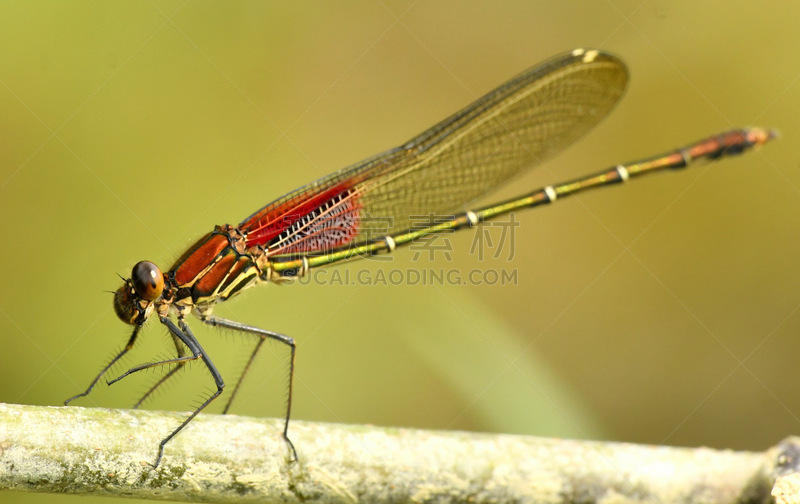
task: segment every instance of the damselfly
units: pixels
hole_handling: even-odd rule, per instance
[[[388,251],[430,235],[470,227],[515,211],[544,204],[581,191],[622,182],[641,175],[738,153],[770,141],[775,133],[757,128],[729,131],[663,155],[612,168],[571,182],[548,186],[507,201],[469,210],[465,206],[526,168],[533,166],[565,148],[595,126],[613,107],[626,88],[627,67],[616,57],[599,51],[577,49],[529,69],[403,145],[312,182],[268,204],[236,226],[220,225],[196,242],[164,273],[151,261],[138,262],[114,298],[115,313],[134,329],[125,347],[104,367],[84,392],[67,400],[65,404],[88,394],[107,371],[133,347],[143,325],[154,313],[172,336],[176,349],[175,357],[138,366],[107,382],[111,384],[137,371],[162,366],[172,367],[138,402],[136,408],[189,361],[201,360],[210,372],[217,388],[196,410],[161,441],[153,467],[159,466],[166,444],[224,390],[223,378],[186,323],[187,314],[193,313],[204,323],[253,335],[256,344],[224,408],[227,413],[246,374],[266,339],[284,343],[290,350],[288,398],[282,433],[294,460],[298,454],[288,436],[296,346],[294,340],[288,336],[211,315],[215,304],[261,282],[279,282],[306,275],[310,269]],[[434,219],[420,227],[418,217],[434,215],[453,215],[447,219]]]

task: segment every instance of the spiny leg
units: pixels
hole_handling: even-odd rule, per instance
[[[213,326],[236,330],[255,335],[260,338],[241,374],[228,401],[223,413],[227,413],[238,391],[244,377],[254,360],[258,352],[266,339],[272,339],[282,343],[290,347],[291,351],[291,356],[289,368],[289,379],[287,405],[283,432],[283,436],[292,453],[292,460],[297,460],[297,453],[295,448],[288,436],[288,430],[292,401],[293,383],[295,356],[296,346],[292,337],[226,319],[210,316],[200,318],[206,323]]]
[[[224,383],[220,374],[214,365],[208,357],[191,331],[182,318],[178,319],[179,327],[166,317],[159,318],[172,334],[185,344],[192,353],[193,356],[183,357],[183,361],[201,359],[211,374],[218,389],[209,397],[175,429],[160,442],[157,458],[152,466],[154,469],[158,466],[162,458],[165,445],[175,436],[210,403],[221,394],[224,388]],[[176,362],[180,362],[180,358],[170,360]]]
[[[239,390],[243,380],[255,359],[256,356],[266,339],[262,337],[258,341],[242,371],[224,408],[222,414],[227,414]]]
[[[133,409],[137,409],[162,385],[166,382],[179,371],[180,371],[187,361],[182,361],[177,363],[177,365],[155,383],[140,399],[133,407]],[[178,357],[186,357],[185,347],[176,336],[172,335],[172,338],[175,345]]]
[[[190,361],[201,359],[204,356],[198,352],[197,354],[180,356],[172,359],[169,359],[147,363],[134,367],[117,377],[107,382],[109,386],[134,373],[155,367],[173,364],[183,365]]]
[[[222,414],[227,414],[239,390],[244,378],[254,361],[257,354],[268,336],[260,333],[255,333],[248,331],[244,331],[250,334],[254,334],[260,337],[258,341],[242,371],[224,408]],[[226,327],[230,328],[232,326],[225,324],[229,322],[237,325],[237,322],[210,316],[200,318],[204,323],[216,327]],[[239,326],[233,329],[239,329]]]
[[[123,356],[132,348],[136,339],[141,326],[138,325],[134,328],[133,332],[126,345],[100,372],[93,380],[85,391],[65,400],[65,406],[75,399],[88,395],[93,389],[102,376]]]

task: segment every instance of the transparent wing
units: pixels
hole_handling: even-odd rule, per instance
[[[576,50],[556,57],[524,72],[401,146],[334,173],[296,190],[261,209],[239,225],[251,244],[258,244],[276,254],[284,255],[324,253],[334,248],[367,242],[419,226],[420,219],[431,214],[442,215],[455,213],[526,168],[536,165],[569,145],[591,129],[611,110],[623,93],[627,80],[627,69],[619,59],[606,53]]]

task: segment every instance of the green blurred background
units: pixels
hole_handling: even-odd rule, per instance
[[[286,191],[405,141],[534,63],[576,47],[598,47],[618,54],[630,66],[631,85],[616,111],[584,140],[484,202],[670,149],[736,125],[778,127],[783,139],[752,155],[574,198],[545,209],[519,214],[513,260],[481,260],[468,252],[474,236],[466,231],[453,238],[452,261],[426,262],[400,250],[387,265],[363,260],[345,269],[504,269],[518,271],[518,285],[433,286],[305,285],[260,287],[218,308],[217,314],[294,336],[298,343],[294,419],[760,450],[800,431],[800,287],[800,174],[798,140],[800,4],[792,2],[614,2],[152,2],[0,2],[0,224],[5,243],[0,268],[0,402],[55,405],[84,388],[130,334],[111,309],[111,294],[136,261],[149,258],[165,268],[192,242],[216,224],[235,223]],[[284,409],[286,351],[276,344],[262,355],[233,409],[236,414],[279,417]],[[195,324],[195,333],[231,385],[251,346],[240,337]],[[147,407],[187,410],[213,386],[208,374],[197,364]],[[130,407],[157,377],[155,373],[98,388],[81,406]],[[118,370],[170,352],[165,330],[151,321],[135,353]],[[57,502],[78,498],[5,493],[3,502]]]

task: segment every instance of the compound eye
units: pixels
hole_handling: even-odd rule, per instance
[[[149,261],[142,261],[133,266],[131,282],[136,293],[140,298],[149,301],[154,301],[160,296],[164,288],[164,280],[163,275],[159,268],[153,263]]]

